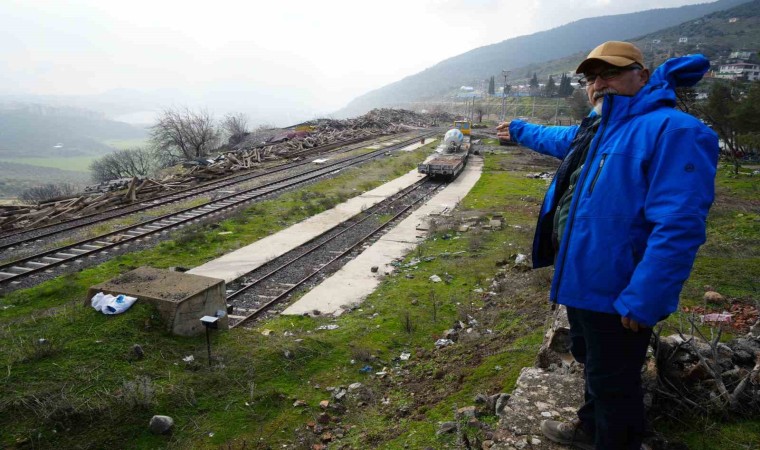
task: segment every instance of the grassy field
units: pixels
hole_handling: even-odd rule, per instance
[[[91,163],[103,155],[88,155],[86,156],[58,157],[26,157],[0,158],[0,161],[33,166],[59,169],[71,171],[84,172],[89,172],[89,167]],[[146,145],[148,141],[145,139],[113,139],[102,141],[105,144],[118,150],[140,147]]]
[[[143,147],[149,144],[149,140],[146,138],[141,139],[112,139],[101,141],[105,144],[109,146],[120,150],[134,148]]]
[[[534,221],[547,182],[525,177],[525,173],[551,169],[547,160],[513,150],[506,154],[487,154],[484,174],[453,217],[434,223],[431,237],[408,257],[359,308],[340,317],[279,317],[259,323],[256,328],[214,334],[214,366],[207,368],[205,338],[180,338],[167,334],[152,308],[138,302],[127,314],[105,317],[82,304],[87,287],[142,265],[157,267],[195,266],[287,226],[404,173],[420,160],[429,148],[373,163],[309,187],[256,205],[235,218],[175,235],[172,241],[8,295],[0,300],[0,433],[0,447],[79,448],[131,447],[136,448],[308,448],[332,438],[331,448],[439,449],[458,448],[453,434],[436,435],[438,421],[453,421],[453,408],[470,405],[475,394],[509,392],[522,366],[532,365],[546,325],[550,270],[524,271],[512,265],[516,253],[529,253]],[[739,298],[758,299],[748,285],[758,260],[758,220],[728,220],[758,208],[757,179],[733,178],[722,171],[718,183],[721,200],[711,214],[709,243],[700,254],[696,273],[685,291],[686,301],[696,301],[701,284],[709,281],[717,290]],[[697,449],[745,449],[760,439],[757,420],[724,424],[713,420],[657,427]],[[457,344],[436,350],[433,343],[457,321],[472,322],[476,333],[463,334]],[[171,436],[153,436],[146,427],[153,414],[172,415],[177,426]],[[714,277],[698,270],[705,259],[725,256],[733,266]],[[358,383],[363,384],[339,403],[331,399],[331,388]],[[505,227],[489,231],[480,226],[493,216],[504,216]],[[484,295],[495,276],[508,280],[496,295]],[[471,441],[484,438],[481,430],[464,429]],[[131,349],[135,343],[142,346],[145,356],[139,359]],[[457,232],[462,222],[474,225],[469,232]],[[750,236],[745,249],[733,237]],[[428,281],[433,273],[445,279],[441,284]],[[398,360],[402,351],[412,354],[408,361]],[[722,255],[726,238],[733,250]],[[338,326],[330,331],[318,328],[327,324]],[[480,420],[493,426],[493,415]],[[322,400],[331,400],[327,408],[318,406]],[[743,259],[731,262],[738,253]]]

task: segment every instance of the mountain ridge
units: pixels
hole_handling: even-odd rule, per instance
[[[391,106],[397,103],[424,99],[439,95],[457,85],[467,82],[478,81],[500,73],[502,69],[512,70],[535,63],[557,59],[582,51],[587,51],[604,41],[629,39],[641,36],[749,2],[751,0],[720,0],[716,2],[669,8],[655,9],[632,13],[581,19],[552,29],[517,37],[480,47],[444,60],[429,68],[382,87],[363,94],[335,113],[338,118],[361,114],[370,108]]]

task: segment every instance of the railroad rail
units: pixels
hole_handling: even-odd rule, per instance
[[[150,238],[205,219],[227,213],[258,200],[330,175],[336,172],[381,156],[392,150],[399,149],[417,141],[421,138],[434,135],[436,131],[428,131],[422,135],[401,142],[394,145],[331,163],[327,163],[313,170],[222,197],[210,203],[182,210],[80,241],[36,254],[0,265],[0,289],[37,274],[70,264],[81,264],[85,259],[110,250],[116,250],[131,243]]]
[[[47,225],[0,235],[0,253],[45,238],[58,234],[71,231],[76,228],[82,228],[106,220],[115,219],[139,212],[155,208],[162,207],[210,192],[219,190],[281,172],[296,169],[300,167],[311,165],[311,161],[301,161],[281,164],[263,172],[236,174],[223,178],[173,192],[141,202],[134,206],[120,206]],[[292,153],[290,157],[302,157],[318,153],[337,154],[349,152],[366,146],[366,141],[371,140],[375,145],[403,137],[398,135],[392,135],[377,139],[358,139],[307,149]],[[418,133],[414,133],[415,138],[419,139]],[[336,152],[331,152],[337,148],[341,149]]]
[[[226,298],[228,305],[232,306],[233,313],[229,315],[231,328],[237,327],[249,322],[285,300],[294,292],[319,275],[329,270],[337,270],[341,265],[337,262],[350,256],[357,248],[382,235],[384,231],[407,215],[410,211],[446,184],[426,178],[359,214],[350,220],[325,232],[299,247],[239,278],[228,286],[232,292]],[[391,215],[386,221],[380,217]]]

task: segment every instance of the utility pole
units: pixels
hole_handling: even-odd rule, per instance
[[[500,120],[502,123],[505,119],[506,110],[507,78],[511,71],[506,70],[502,70],[502,74],[504,78],[504,82],[502,96],[502,104],[501,109]]]

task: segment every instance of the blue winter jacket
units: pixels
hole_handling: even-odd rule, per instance
[[[697,119],[674,108],[676,101],[675,86],[693,86],[709,68],[709,61],[701,54],[669,59],[653,73],[648,83],[634,96],[606,95],[602,112],[602,121],[592,141],[572,199],[567,221],[556,257],[536,250],[546,246],[538,232],[534,241],[534,267],[556,266],[549,299],[564,305],[625,316],[650,326],[676,310],[682,285],[689,276],[698,248],[705,240],[705,220],[714,196],[714,180],[719,149],[717,135]],[[512,139],[536,151],[562,159],[567,155],[579,126],[547,127],[514,120],[509,127]],[[556,194],[554,181],[548,189],[539,216],[538,231],[550,212]]]

